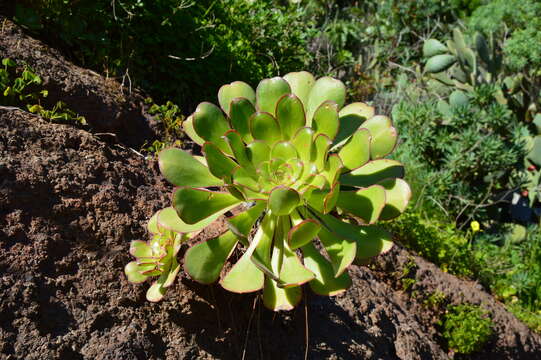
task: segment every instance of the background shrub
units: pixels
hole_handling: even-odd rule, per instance
[[[487,85],[474,90],[470,103],[464,106],[452,106],[450,114],[442,114],[435,99],[426,98],[419,101],[403,100],[393,108],[393,117],[404,144],[396,155],[406,163],[413,164],[414,170],[409,171],[414,192],[423,204],[432,211],[441,213],[461,225],[473,219],[487,219],[491,203],[498,202],[507,190],[519,187],[521,180],[519,174],[526,151],[524,138],[528,135],[527,128],[516,120],[513,113],[504,105],[499,104],[493,97],[493,90]]]
[[[17,7],[16,20],[57,48],[61,48],[78,64],[118,78],[124,85],[141,87],[162,104],[169,100],[190,109],[200,101],[213,98],[220,84],[238,80],[254,83],[261,78],[268,77],[306,67],[311,58],[306,45],[312,31],[310,24],[301,18],[302,12],[297,8],[272,2],[236,0],[157,0],[153,1],[125,0],[112,1],[106,0],[25,0]]]

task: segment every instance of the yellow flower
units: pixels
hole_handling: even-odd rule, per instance
[[[471,230],[472,228],[473,233],[475,233],[479,231],[480,231],[480,226],[479,222],[475,221],[472,221],[470,224]]]

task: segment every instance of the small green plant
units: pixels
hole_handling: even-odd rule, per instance
[[[129,263],[125,266],[125,272],[130,282],[136,283],[140,283],[152,277],[159,276],[158,280],[153,283],[147,291],[146,296],[147,300],[154,302],[161,300],[165,294],[168,288],[173,282],[180,269],[176,256],[180,248],[181,244],[190,237],[186,234],[178,233],[164,228],[159,225],[157,219],[157,213],[148,222],[147,228],[152,238],[147,242],[135,240],[131,242],[130,254],[137,259]]]
[[[52,122],[58,123],[71,124],[87,125],[86,119],[82,116],[79,115],[72,110],[68,108],[66,104],[62,101],[58,101],[51,110],[46,110],[43,106],[39,105],[33,105],[27,104],[28,111],[39,115],[43,118]]]
[[[493,333],[492,322],[487,311],[483,309],[480,306],[465,304],[455,306],[451,306],[448,310],[443,321],[443,337],[447,342],[449,349],[457,353],[464,354],[470,354],[480,350],[488,341]]]
[[[149,115],[154,115],[157,120],[163,128],[164,136],[166,140],[170,140],[174,138],[179,138],[183,134],[181,125],[184,118],[179,107],[175,104],[168,100],[165,105],[160,105],[153,103],[152,99],[147,99],[146,102],[150,100],[151,105],[148,111]]]
[[[42,97],[47,97],[48,93],[47,90],[36,90],[42,83],[42,79],[31,70],[28,66],[24,66],[20,72],[18,71],[16,62],[8,57],[1,60],[3,68],[0,68],[0,103],[7,105],[11,105],[24,104],[37,101]]]
[[[440,309],[445,302],[447,301],[447,297],[443,292],[439,291],[436,290],[423,300],[423,305],[431,309],[436,310]]]
[[[541,65],[541,50],[537,45],[541,40],[541,22],[538,15],[541,11],[541,4],[535,0],[493,0],[480,7],[474,12],[469,20],[469,24],[473,29],[487,33],[494,33],[502,37],[503,41],[502,47],[506,58],[506,63],[515,71],[523,71],[529,76],[536,76],[538,81],[541,80],[541,75],[538,70]]]
[[[402,273],[400,275],[400,280],[402,287],[403,291],[408,291],[415,285],[416,281],[415,275],[417,268],[417,266],[413,258],[410,258],[404,265],[402,269]]]
[[[388,220],[397,217],[406,207],[411,194],[408,184],[401,179],[405,171],[400,163],[384,158],[395,149],[397,133],[388,117],[375,114],[374,108],[362,103],[353,103],[345,106],[346,87],[339,81],[328,76],[316,80],[309,72],[296,72],[280,77],[262,80],[255,91],[248,84],[238,81],[222,86],[218,93],[219,106],[206,102],[199,104],[194,113],[183,122],[183,129],[192,140],[202,146],[204,157],[193,156],[180,149],[168,148],[159,153],[159,166],[164,177],[177,187],[172,197],[172,206],[156,213],[156,228],[180,234],[189,234],[204,229],[222,215],[241,205],[239,213],[227,218],[228,230],[221,235],[190,247],[185,255],[185,270],[196,281],[207,284],[217,281],[223,271],[220,283],[227,290],[239,293],[254,292],[263,289],[263,303],[272,310],[291,310],[302,298],[301,285],[308,283],[316,294],[334,295],[344,291],[352,284],[346,268],[355,261],[359,262],[386,251],[392,246],[390,234],[373,224],[378,220]],[[236,263],[224,271],[225,264],[236,247],[244,253]],[[126,269],[129,278],[139,277],[143,270],[132,265]],[[319,241],[329,260],[319,252],[314,239]]]
[[[65,103],[58,101],[51,110],[46,109],[41,105],[41,101],[48,96],[48,91],[42,88],[42,79],[27,65],[22,66],[22,70],[18,67],[16,62],[8,58],[2,60],[3,69],[0,67],[0,105],[6,105],[26,107],[31,112],[41,116],[45,119],[53,122],[86,125],[85,118],[77,114],[67,107]]]
[[[149,146],[146,142],[141,150],[156,154],[160,151],[170,146],[181,146],[184,135],[182,128],[182,123],[185,119],[179,107],[171,101],[167,101],[165,105],[158,105],[150,98],[145,99],[145,104],[149,106],[148,113],[153,116],[160,126],[162,137],[158,140],[154,140]]]

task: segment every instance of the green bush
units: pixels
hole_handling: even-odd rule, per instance
[[[433,219],[424,219],[421,214],[410,208],[399,218],[389,225],[390,229],[398,240],[407,247],[413,250],[423,257],[436,264],[445,271],[461,276],[471,276],[476,273],[478,266],[473,256],[468,238],[457,230],[453,225],[441,223]]]
[[[487,311],[478,306],[466,304],[449,307],[448,311],[444,318],[442,335],[447,342],[449,349],[462,354],[470,354],[481,349],[487,342],[490,338],[493,332],[492,323]]]
[[[472,28],[488,34],[495,33],[497,37],[505,34],[509,34],[508,38],[504,40],[503,46],[507,61],[511,68],[515,70],[521,70],[526,67],[531,68],[536,68],[538,73],[541,65],[541,48],[538,43],[541,43],[541,19],[539,15],[541,12],[541,2],[534,0],[494,0],[479,8],[473,13],[469,22]]]
[[[273,2],[266,2],[239,0],[202,0],[198,1],[172,0],[143,1],[137,0],[83,0],[75,2],[66,0],[25,0],[18,6],[16,21],[64,52],[79,64],[117,78],[126,85],[132,84],[147,90],[160,104],[170,100],[185,107],[193,106],[203,99],[214,95],[220,84],[240,79],[252,84],[260,79],[304,67],[311,59],[306,45],[312,31],[310,26],[301,17],[301,10],[290,6],[281,6]]]
[[[442,213],[448,218],[463,224],[475,219],[479,221],[488,217],[489,204],[499,201],[498,195],[519,186],[522,181],[520,169],[526,152],[524,139],[528,134],[527,128],[519,123],[507,107],[498,103],[493,96],[494,92],[489,84],[475,89],[470,95],[469,104],[451,107],[450,113],[444,115],[439,111],[437,101],[422,97],[415,101],[403,100],[393,108],[393,118],[404,143],[395,156],[413,165],[409,172],[414,191],[423,208]]]
[[[534,313],[541,311],[541,234],[537,226],[533,226],[528,229],[525,237],[520,238],[512,237],[505,228],[500,230],[498,235],[481,235],[475,245],[476,257],[486,265],[480,270],[479,277],[494,293],[507,303],[518,303],[527,310]]]
[[[392,87],[396,73],[400,72],[397,66],[389,68],[389,61],[404,66],[414,65],[419,59],[422,39],[429,35],[442,35],[449,26],[459,18],[468,14],[480,4],[481,0],[463,0],[443,1],[437,0],[403,1],[392,0],[355,2],[347,1],[317,0],[304,0],[299,2],[305,19],[316,24],[317,28],[321,30],[309,44],[314,56],[311,68],[314,72],[331,74],[345,80],[350,91],[349,96],[356,100],[370,100],[383,89]]]

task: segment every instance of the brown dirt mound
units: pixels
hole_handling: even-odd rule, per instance
[[[156,131],[156,124],[142,111],[144,98],[138,91],[127,86],[122,87],[117,81],[103,77],[92,71],[78,67],[69,62],[57,51],[26,35],[22,29],[0,14],[0,59],[10,58],[16,61],[20,65],[26,63],[42,78],[44,87],[50,92],[44,103],[49,109],[58,101],[62,101],[67,104],[70,109],[85,117],[94,132],[108,132],[116,134],[123,143],[138,148],[146,141],[154,139]]]
[[[227,293],[218,286],[203,287],[182,275],[161,303],[152,304],[143,299],[147,285],[132,285],[126,281],[122,271],[124,264],[131,260],[128,252],[129,242],[134,239],[145,239],[144,223],[153,212],[167,204],[170,190],[156,171],[156,164],[116,145],[106,144],[91,134],[69,126],[46,123],[37,117],[17,110],[0,111],[0,359],[241,359],[303,359],[306,344],[305,328],[308,324],[308,359],[446,359],[450,357],[443,348],[429,311],[395,284],[406,261],[413,259],[417,265],[417,289],[426,293],[441,289],[455,302],[460,298],[487,306],[496,322],[496,335],[482,352],[470,358],[513,359],[537,359],[541,357],[541,340],[476,285],[443,273],[433,265],[398,248],[380,258],[371,267],[355,267],[351,272],[355,285],[344,294],[335,298],[318,297],[307,291],[304,303],[290,313],[273,313],[263,308],[253,295],[241,296]]]

